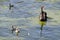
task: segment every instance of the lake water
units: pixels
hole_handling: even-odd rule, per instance
[[[10,1],[6,0],[5,1],[3,0],[1,1],[0,2],[0,40],[60,40],[60,17],[59,19],[60,15],[60,0],[44,0],[46,1],[38,0],[8,0]],[[46,24],[43,29],[42,34],[41,33],[39,21],[39,20],[38,16],[39,18],[40,8],[43,4],[44,6],[44,11],[46,11],[48,15],[48,17],[52,18],[53,19],[48,19],[47,23]],[[20,32],[18,37],[17,37],[14,32],[12,35],[11,31],[11,27],[13,24],[14,26],[19,28]],[[15,6],[11,9],[13,10],[9,10],[9,3],[13,4]],[[21,3],[17,3],[21,1],[22,1],[24,2]]]

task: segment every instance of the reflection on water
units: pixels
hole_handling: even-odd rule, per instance
[[[3,40],[9,40],[7,39],[12,40],[14,40],[12,39],[17,40],[15,39],[21,40],[19,39],[24,40],[54,40],[52,39],[57,40],[59,40],[60,38],[59,39],[60,35],[59,36],[60,32],[59,29],[60,31],[60,26],[59,28],[60,24],[60,17],[59,19],[60,15],[60,0],[42,0],[44,1],[40,0],[17,0],[19,1],[15,0],[10,0],[7,2],[8,1],[0,2],[0,39]],[[45,6],[44,11],[46,11],[48,15],[48,17],[52,18],[53,19],[48,19],[48,21],[46,25],[45,27],[44,25],[42,32],[40,29],[39,21],[39,17],[40,9],[41,5],[44,5]],[[15,25],[15,27],[19,27],[20,28],[21,27],[19,36],[17,38],[15,34],[16,33],[12,34],[10,33],[11,27],[11,25]],[[13,4],[15,6],[11,9],[13,10],[9,10],[9,3]],[[25,1],[21,3],[16,3],[21,1]],[[41,2],[38,2],[39,1]]]

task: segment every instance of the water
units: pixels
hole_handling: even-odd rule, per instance
[[[60,15],[60,0],[44,0],[46,1],[38,0],[17,0],[19,1],[15,0],[11,0],[7,1],[4,1],[0,2],[0,40],[9,40],[7,39],[12,40],[60,40],[60,17],[59,19]],[[43,29],[42,34],[39,33],[41,33],[40,28],[39,21],[38,17],[40,12],[40,8],[43,4],[45,6],[44,11],[46,11],[48,15],[48,17],[51,17],[53,19],[48,19],[48,21],[46,25],[45,25]],[[14,26],[19,28],[20,30],[19,36],[17,37],[14,32],[12,35],[11,31],[11,27],[13,24]],[[11,9],[13,10],[9,10],[9,3],[13,4],[14,6],[15,7]],[[21,3],[16,3],[21,1],[25,1]]]

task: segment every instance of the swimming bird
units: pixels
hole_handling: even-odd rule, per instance
[[[12,7],[13,7],[15,6],[10,3],[9,4],[9,9],[10,11]]]
[[[44,25],[46,24],[47,20],[47,13],[43,10],[44,6],[41,6],[41,12],[39,16],[39,17],[41,28],[42,31]]]
[[[11,29],[12,33],[16,30],[16,29],[12,24],[12,31]]]

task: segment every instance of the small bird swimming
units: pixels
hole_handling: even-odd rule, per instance
[[[12,27],[12,31],[11,29],[12,33],[17,29],[15,28],[14,28],[13,24]]]
[[[15,6],[10,3],[9,4],[9,9],[10,11],[12,7],[13,7]]]

